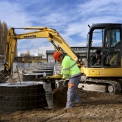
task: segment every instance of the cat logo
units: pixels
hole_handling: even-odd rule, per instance
[[[30,35],[28,36],[24,36],[24,38],[36,38],[36,35]]]

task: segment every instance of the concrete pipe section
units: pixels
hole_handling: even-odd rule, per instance
[[[43,84],[37,82],[27,81],[25,82],[17,82],[13,84],[11,83],[6,83],[0,84],[0,111],[5,113],[9,113],[17,111],[22,111],[38,108],[42,107],[47,106],[47,102],[45,98],[45,91],[43,87]]]

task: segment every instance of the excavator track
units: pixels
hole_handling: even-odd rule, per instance
[[[115,94],[120,93],[121,93],[121,86],[119,82],[113,81],[109,81],[111,82],[106,82],[109,84],[108,89],[109,92],[112,93],[117,93]]]
[[[84,80],[81,79],[81,81],[78,87],[83,89],[84,90],[94,91],[103,92],[113,93],[118,94],[122,92],[121,83],[122,85],[122,79],[114,78],[110,79],[112,78],[97,78],[99,79],[93,78],[87,78]]]

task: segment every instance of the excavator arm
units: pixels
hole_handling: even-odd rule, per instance
[[[10,28],[9,33],[8,31],[6,46],[5,59],[4,70],[8,72],[11,72],[12,67],[15,54],[16,50],[15,52],[17,45],[17,40],[20,39],[28,39],[43,38],[47,38],[51,43],[57,51],[61,51],[63,54],[63,51],[68,54],[71,58],[77,62],[78,60],[78,58],[77,57],[69,46],[56,30],[50,28],[44,27],[27,27],[23,28]],[[15,34],[15,29],[33,30],[34,30],[34,32],[30,32],[21,34]],[[61,49],[58,48],[60,47]]]

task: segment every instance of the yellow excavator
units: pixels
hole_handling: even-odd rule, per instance
[[[72,50],[68,44],[66,42],[55,29],[53,29],[46,27],[35,27],[15,28],[10,28],[9,32],[8,32],[6,45],[5,58],[4,71],[1,71],[1,77],[3,77],[11,74],[12,67],[16,48],[18,39],[28,39],[43,38],[47,38],[54,47],[56,51],[57,50],[68,55],[74,60],[76,61],[81,71],[82,75],[81,81],[78,88],[82,88],[84,90],[88,90],[102,92],[117,93],[121,93],[122,75],[122,45],[121,39],[122,37],[122,24],[114,23],[99,23],[97,24],[92,24],[92,26],[89,26],[89,31],[87,37],[88,41],[87,42],[86,51],[87,49],[87,55],[86,62],[85,64],[82,60],[82,56],[76,55]],[[15,32],[16,29],[31,30],[32,32],[17,34]],[[51,76],[47,76],[46,79],[59,79],[62,77],[59,75],[55,75]],[[99,49],[100,50],[99,57],[99,59],[97,53]]]

